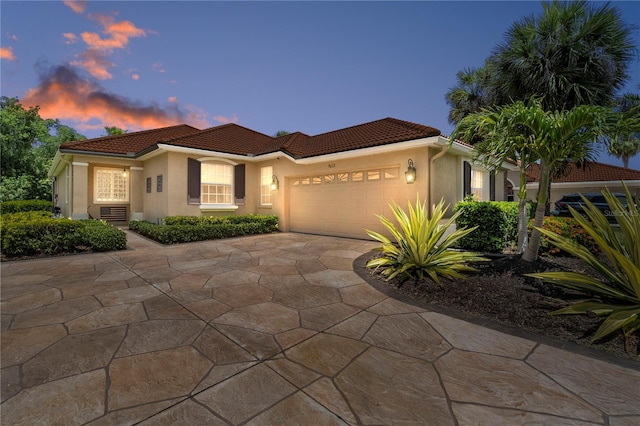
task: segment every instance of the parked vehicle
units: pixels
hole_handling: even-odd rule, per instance
[[[584,202],[581,196],[577,193],[564,195],[559,201],[555,202],[556,210],[556,214],[559,216],[571,216],[569,209],[570,206],[580,213],[585,213],[583,208]],[[603,195],[599,192],[595,193],[583,193],[582,195],[603,213],[609,221],[615,221],[615,211],[610,208]],[[627,204],[625,194],[621,193],[613,193],[622,203],[626,208]]]

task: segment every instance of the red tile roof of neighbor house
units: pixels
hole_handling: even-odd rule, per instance
[[[441,135],[439,130],[432,127],[392,118],[383,119],[313,136],[297,132],[278,137],[272,137],[236,124],[227,124],[203,130],[199,130],[187,125],[176,126],[158,129],[97,138],[65,143],[60,146],[62,151],[78,151],[111,154],[138,154],[152,150],[157,143],[241,155],[258,155],[280,151],[286,152],[297,158],[303,158],[377,146]]]
[[[552,179],[554,183],[581,182],[636,180],[640,180],[640,171],[596,162],[590,162],[584,167],[578,168],[574,162],[569,163],[567,173],[561,177]],[[540,168],[538,164],[533,164],[526,170],[527,182],[539,182],[540,174]]]
[[[110,154],[125,155],[132,153],[136,154],[151,147],[160,141],[171,139],[200,132],[200,130],[188,125],[183,124],[174,126],[137,132],[127,133],[119,135],[113,135],[64,143],[60,145],[60,149],[64,151],[78,151]]]

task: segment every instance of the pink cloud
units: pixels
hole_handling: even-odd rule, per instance
[[[63,37],[66,39],[65,43],[68,44],[72,44],[77,42],[78,41],[78,37],[75,34],[71,33],[63,33]]]
[[[132,79],[137,81],[138,80],[140,79],[140,75],[139,74],[135,74],[135,73],[131,75],[131,77]]]
[[[0,47],[0,59],[4,59],[12,61],[16,60],[16,58],[11,47]]]
[[[168,101],[172,103],[173,103],[177,102],[177,98],[176,96],[172,96],[168,98]]]
[[[108,70],[108,68],[114,67],[115,64],[107,60],[104,53],[95,49],[88,49],[76,56],[80,59],[71,62],[71,65],[82,67],[94,77],[101,80],[110,79],[114,78]]]
[[[67,6],[71,8],[75,13],[82,14],[86,9],[87,5],[87,1],[83,1],[65,0],[63,3]]]
[[[108,51],[110,52],[115,49],[121,49],[127,46],[130,38],[146,36],[146,32],[139,28],[129,21],[124,21],[116,22],[113,16],[101,14],[95,14],[90,16],[90,18],[100,23],[103,27],[102,33],[109,37],[103,38],[97,33],[89,32],[82,32],[81,37],[90,49],[96,49]]]
[[[237,116],[235,115],[234,114],[231,118],[223,116],[217,116],[211,117],[214,119],[219,122],[224,124],[231,123],[236,123],[239,121]]]
[[[79,129],[84,130],[109,126],[115,126],[133,131],[167,126],[184,123],[200,128],[210,127],[205,110],[189,105],[180,106],[176,101],[161,106],[153,102],[146,104],[134,101],[107,91],[98,84],[80,77],[72,68],[65,66],[52,67],[46,74],[41,76],[41,81],[38,87],[29,90],[21,101],[26,106],[40,106],[40,115],[44,118],[55,118],[76,122]]]

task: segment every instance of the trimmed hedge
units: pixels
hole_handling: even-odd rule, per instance
[[[53,255],[91,251],[107,251],[118,250],[126,248],[126,234],[121,230],[102,221],[88,220],[76,220],[51,218],[51,212],[32,211],[0,215],[0,244],[4,256],[13,257],[47,255]]]
[[[482,252],[502,252],[506,244],[506,237],[507,221],[505,212],[492,202],[486,202],[464,201],[457,204],[454,211],[460,213],[455,222],[457,229],[479,226],[476,230],[472,232],[458,241],[458,247],[466,250]]]
[[[51,201],[41,200],[19,200],[17,201],[7,201],[0,203],[0,214],[8,214],[20,212],[37,211],[45,211],[49,213],[53,211],[53,204]]]
[[[543,229],[549,230],[557,234],[568,237],[587,248],[590,251],[595,254],[600,252],[599,248],[594,239],[589,235],[585,231],[574,218],[570,217],[545,217],[543,223]],[[539,254],[542,256],[570,256],[570,254],[561,250],[551,243],[549,238],[543,235],[541,238]],[[529,221],[529,229],[532,229],[534,220]]]
[[[201,217],[191,216],[171,216],[164,219],[164,225],[157,225],[147,221],[132,221],[128,224],[130,229],[144,236],[164,244],[171,244],[233,237],[252,234],[262,234],[277,231],[278,227],[278,217],[274,215],[237,215],[233,216],[205,216]]]

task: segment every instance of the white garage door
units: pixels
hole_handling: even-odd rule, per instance
[[[382,232],[383,228],[375,214],[382,214],[391,219],[392,214],[388,206],[392,200],[406,208],[407,199],[399,199],[400,195],[407,192],[401,190],[406,184],[400,177],[400,166],[377,169],[325,174],[289,179],[290,191],[290,231],[357,238],[368,238],[365,229]]]

